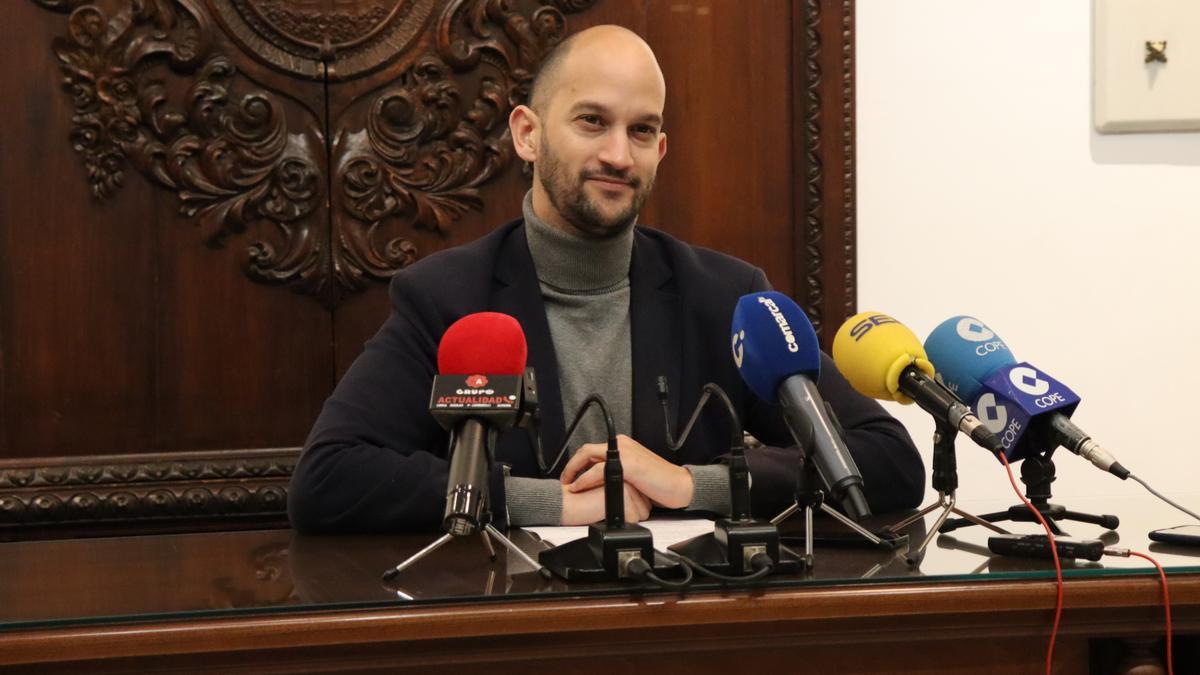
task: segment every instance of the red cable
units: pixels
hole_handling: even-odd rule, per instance
[[[1018,497],[1028,507],[1045,530],[1047,535],[1056,573],[1056,606],[1054,620],[1046,658],[1046,674],[1051,675],[1051,666],[1055,643],[1062,612],[1064,591],[1061,563],[1058,555],[1053,533],[1043,516],[1026,498],[1018,486],[1009,463],[1003,452],[996,454],[1005,466],[1011,484]]]
[[[1153,564],[1157,570],[1160,577],[1163,592],[1166,621],[1166,639],[1167,669],[1169,675],[1173,675],[1172,634],[1172,623],[1167,579],[1164,571],[1162,567],[1156,560],[1145,554],[1133,551],[1129,551],[1129,555],[1145,559]]]

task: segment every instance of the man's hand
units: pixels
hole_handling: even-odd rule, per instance
[[[582,491],[575,491],[565,484],[561,486],[563,491],[561,525],[584,525],[603,520],[605,516],[604,486]],[[650,499],[626,482],[623,486],[624,492],[624,515],[626,523],[636,523],[647,518],[651,509]]]
[[[625,482],[657,505],[667,508],[682,508],[691,503],[694,487],[691,473],[685,468],[667,461],[626,435],[618,435],[617,440]],[[603,485],[603,476],[607,443],[591,443],[580,446],[564,467],[560,479],[570,492],[580,493]]]

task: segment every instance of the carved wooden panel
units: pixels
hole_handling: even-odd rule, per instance
[[[347,79],[357,77],[403,55],[423,30],[437,3],[432,0],[208,0],[207,4],[228,33],[248,54],[283,71],[313,79]]]
[[[843,320],[856,313],[856,227],[855,194],[854,0],[794,0],[793,57],[793,105],[798,133],[792,137],[795,150],[794,192],[797,236],[795,297],[809,314],[826,350],[831,348],[833,336]]]
[[[513,106],[526,101],[532,76],[545,53],[568,34],[564,11],[578,12],[596,1],[542,2],[542,6],[491,0],[454,0],[445,4],[436,17],[430,48],[414,60],[393,64],[376,76],[331,84],[329,97],[333,202],[334,278],[342,294],[364,289],[370,281],[383,281],[424,253],[413,234],[426,231],[437,245],[446,240],[453,223],[469,211],[479,211],[483,205],[480,189],[511,164],[513,152],[506,119]]]
[[[92,537],[101,534],[217,525],[224,529],[286,525],[286,485],[299,455],[298,448],[188,453],[148,456],[97,456],[81,460],[0,460],[0,540],[28,537],[32,534],[44,536],[85,533]]]
[[[777,288],[798,297],[825,340],[854,308],[853,0],[793,0],[786,2],[595,0],[21,0],[0,24],[0,71],[7,94],[0,102],[0,289],[0,458],[27,458],[0,467],[0,529],[69,528],[92,521],[190,526],[222,520],[281,523],[288,464],[222,476],[166,469],[179,451],[198,451],[183,463],[228,457],[223,449],[299,446],[323,399],[388,312],[384,281],[411,260],[476,238],[518,214],[529,181],[512,158],[505,117],[523,97],[544,52],[567,34],[601,22],[622,24],[642,34],[659,55],[668,83],[666,122],[671,147],[641,221],[692,242],[728,252],[761,266]],[[130,454],[107,460],[154,480],[99,472],[92,455]],[[53,483],[71,476],[105,476],[96,483]]]
[[[435,11],[435,0],[137,0],[32,0],[49,9],[69,12],[63,36],[53,41],[64,88],[75,106],[70,142],[86,168],[92,194],[100,201],[115,195],[132,169],[178,196],[180,213],[198,223],[204,242],[217,249],[252,225],[265,224],[273,236],[252,242],[246,250],[245,275],[257,282],[287,285],[332,307],[347,294],[362,290],[370,280],[383,281],[420,254],[408,238],[379,236],[383,220],[402,232],[415,227],[443,233],[464,211],[481,206],[478,190],[512,159],[506,120],[512,106],[524,100],[531,77],[544,53],[567,34],[565,12],[585,10],[595,0],[548,0],[513,3],[501,0],[449,0]],[[366,120],[320,143],[327,130],[303,134],[307,120],[289,119],[279,107],[280,94],[255,90],[238,97],[229,92],[239,72],[229,48],[235,45],[241,55],[288,75],[328,83],[357,80],[386,65],[386,82],[376,78],[354,88],[354,96],[368,96]],[[171,84],[150,75],[154,63],[165,58],[172,78],[188,82],[179,101],[167,95]],[[313,217],[318,204],[328,202],[331,179],[340,205],[330,226]],[[415,43],[432,20],[432,46]]]

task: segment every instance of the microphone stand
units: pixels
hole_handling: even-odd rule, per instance
[[[668,402],[668,385],[665,377],[660,376],[657,381],[659,397],[663,407],[667,448],[673,452],[679,450],[687,440],[704,407],[714,394],[721,399],[730,418],[731,428],[729,475],[730,479],[731,517],[716,520],[714,531],[667,547],[687,563],[709,576],[725,581],[737,582],[753,580],[773,573],[792,573],[799,570],[802,562],[797,554],[781,544],[777,526],[753,519],[750,512],[750,481],[742,428],[738,415],[726,393],[715,383],[704,384],[702,396],[678,440],[673,437]]]
[[[604,417],[608,435],[604,474],[605,520],[589,525],[587,536],[540,552],[538,558],[540,563],[568,581],[596,581],[635,578],[646,578],[670,587],[671,582],[662,582],[661,575],[677,571],[681,565],[654,550],[652,532],[643,526],[626,522],[624,514],[624,481],[614,423],[604,399],[595,394],[585,399],[568,430],[559,457],[563,456],[576,429],[584,415],[592,405],[598,406]],[[689,576],[679,586],[691,581]]]
[[[1113,531],[1119,526],[1119,518],[1114,515],[1101,515],[1072,511],[1061,505],[1048,503],[1052,497],[1050,485],[1055,479],[1055,466],[1051,456],[1054,449],[1047,451],[1034,453],[1024,459],[1021,469],[1021,481],[1026,487],[1026,497],[1045,519],[1051,531],[1056,535],[1066,535],[1058,525],[1058,520],[1071,520],[1100,526]],[[976,521],[981,520],[988,524],[1000,521],[1023,522],[1038,522],[1025,504],[1012,505],[1005,511],[984,514],[975,520],[964,518],[949,520],[942,525],[938,531],[945,533],[974,524],[985,524]],[[992,525],[991,529],[999,529]]]
[[[443,527],[448,530],[443,536],[392,568],[385,571],[381,577],[385,580],[391,580],[403,571],[455,538],[469,536],[478,531],[491,562],[495,563],[497,556],[492,540],[499,541],[507,550],[532,567],[546,580],[553,578],[550,570],[538,563],[491,524],[492,513],[489,506],[488,483],[485,479],[476,489],[478,493],[477,504],[471,507],[472,498],[459,492],[448,498],[456,501],[467,512],[478,509],[478,520],[475,524],[470,517],[444,518]],[[515,421],[509,421],[515,426],[524,427],[537,417],[537,394],[533,368],[527,368],[521,380],[521,402]],[[485,468],[484,475],[490,472],[493,460],[495,429],[489,430],[481,419],[469,418],[463,424],[462,434],[477,434],[483,436]],[[450,445],[454,445],[453,430]]]
[[[545,579],[552,579],[552,574],[548,569],[537,562],[491,524],[490,511],[484,514],[483,529],[478,530],[488,555],[489,561],[494,563],[498,557],[492,543],[492,539],[499,541],[507,549],[532,567]],[[382,578],[390,581],[403,571],[453,539],[468,535],[449,532],[394,567],[385,571]]]
[[[933,527],[927,532],[915,550],[910,549],[905,558],[906,563],[911,567],[919,566],[928,545],[946,522],[948,517],[952,513],[959,515],[966,521],[986,527],[1001,534],[1009,534],[1008,532],[979,517],[959,509],[956,505],[956,491],[958,484],[956,465],[955,443],[958,435],[957,427],[939,416],[935,418],[935,430],[933,438],[932,485],[938,494],[938,500],[914,514],[885,530],[897,534],[902,530],[937,509],[942,509]]]
[[[804,528],[805,550],[802,559],[804,565],[811,569],[814,563],[814,538],[813,513],[817,508],[844,525],[876,547],[887,550],[895,550],[908,541],[906,534],[892,539],[881,538],[830,506],[825,499],[825,494],[821,487],[821,480],[814,461],[809,457],[805,448],[812,443],[811,438],[804,444],[792,429],[800,455],[800,470],[793,504],[769,521],[773,525],[778,525],[803,508],[804,514]],[[830,405],[826,402],[826,412],[836,428],[836,432],[845,435]]]

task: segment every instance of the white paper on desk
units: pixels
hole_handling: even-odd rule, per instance
[[[711,519],[653,519],[639,523],[652,531],[655,548],[664,549],[676,543],[713,531],[715,525]],[[521,529],[534,533],[544,541],[552,545],[559,545],[587,536],[588,526],[542,526],[540,527],[525,527]]]

